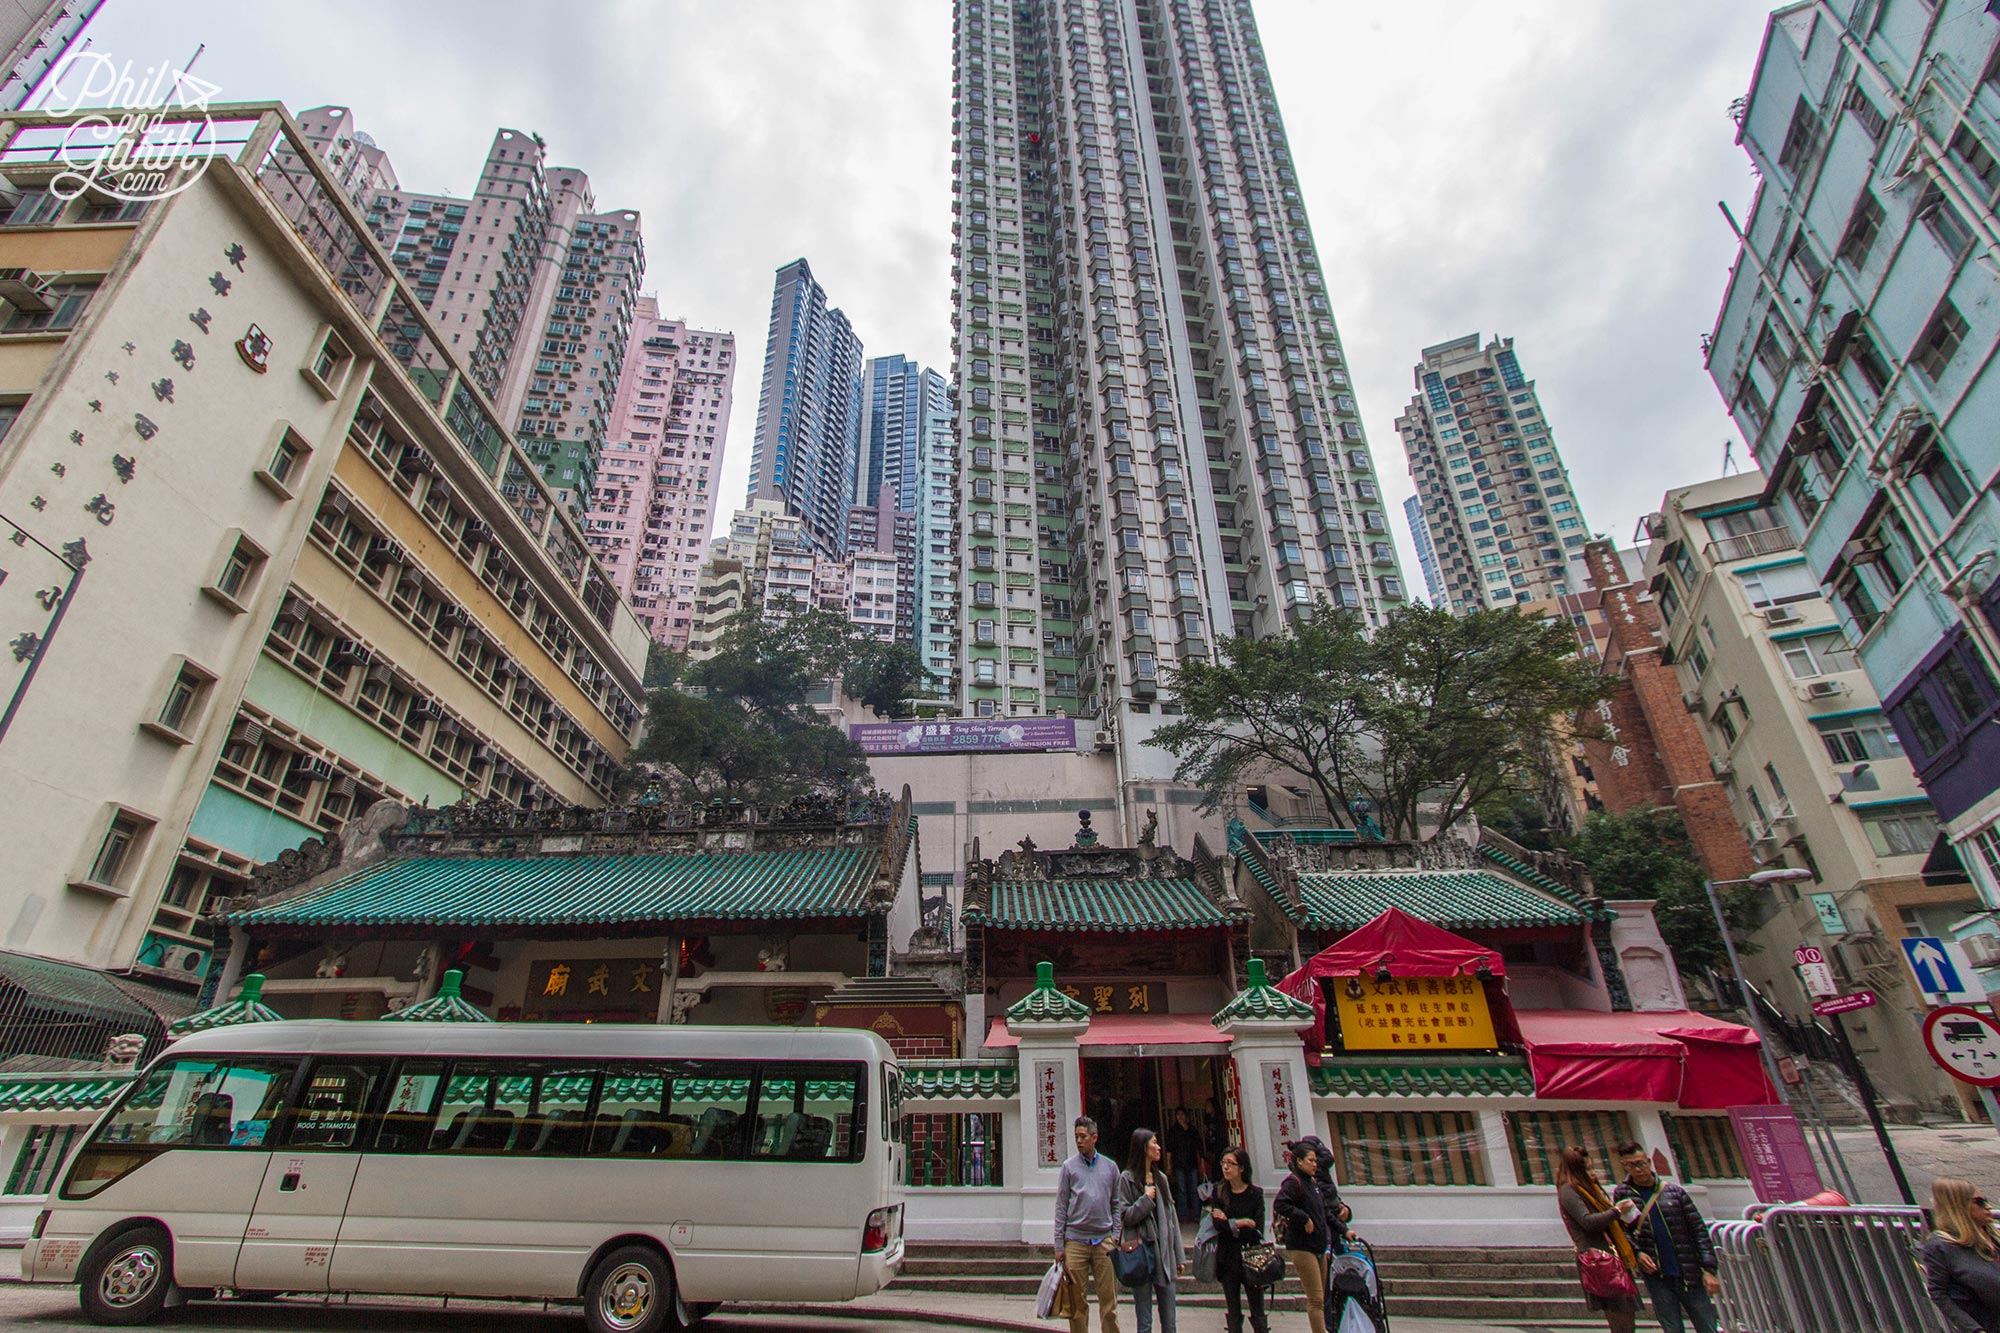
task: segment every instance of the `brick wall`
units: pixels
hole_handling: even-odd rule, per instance
[[[1678,674],[1663,659],[1664,634],[1657,607],[1641,585],[1628,579],[1611,543],[1599,541],[1585,547],[1586,566],[1606,613],[1611,636],[1602,660],[1603,672],[1620,677],[1605,737],[1584,741],[1605,808],[1613,813],[1670,806],[1677,810],[1705,874],[1712,879],[1742,879],[1757,868],[1728,799],[1727,787],[1713,775],[1710,753],[1697,719],[1686,710]],[[1626,763],[1616,762],[1615,747],[1622,747]]]

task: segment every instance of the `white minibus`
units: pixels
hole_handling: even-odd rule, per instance
[[[299,1021],[246,1025],[190,1036],[169,1047],[104,1114],[65,1170],[22,1255],[27,1281],[79,1283],[83,1312],[97,1324],[142,1324],[189,1295],[330,1292],[581,1301],[590,1328],[606,1333],[644,1333],[688,1327],[727,1300],[843,1301],[880,1290],[903,1262],[901,1079],[888,1044],[865,1030]]]

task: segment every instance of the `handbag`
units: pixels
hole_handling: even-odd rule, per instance
[[[1576,1253],[1581,1284],[1587,1294],[1603,1299],[1636,1298],[1637,1290],[1632,1275],[1615,1252],[1602,1249],[1586,1249]]]
[[[1216,1280],[1220,1241],[1220,1235],[1212,1214],[1204,1209],[1194,1242],[1191,1259],[1193,1279],[1198,1282],[1211,1282]]]
[[[1260,1288],[1274,1285],[1282,1279],[1286,1270],[1286,1262],[1282,1252],[1275,1246],[1270,1244],[1244,1245],[1239,1252],[1239,1260],[1245,1279],[1249,1284]]]
[[[1126,1288],[1136,1288],[1152,1283],[1155,1271],[1155,1259],[1152,1246],[1149,1242],[1141,1241],[1131,1248],[1120,1247],[1112,1251],[1112,1264],[1117,1281]]]

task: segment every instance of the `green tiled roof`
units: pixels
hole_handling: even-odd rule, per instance
[[[949,1061],[905,1061],[900,1065],[905,1078],[905,1096],[933,1098],[1010,1098],[1019,1095],[1019,1065],[1011,1061],[985,1061],[971,1062]]]
[[[1211,1020],[1218,1028],[1227,1022],[1238,1020],[1288,1020],[1303,1024],[1310,1023],[1315,1017],[1312,1006],[1280,991],[1269,985],[1264,959],[1253,958],[1248,961],[1247,984]]]
[[[1192,878],[1019,881],[994,881],[986,907],[965,909],[962,921],[1000,929],[1111,932],[1182,929],[1222,929],[1237,918],[1215,905]]]
[[[128,1085],[132,1077],[130,1071],[91,1076],[71,1075],[39,1076],[19,1076],[0,1078],[0,1113],[19,1112],[79,1112],[100,1110]]]
[[[1579,906],[1583,903],[1577,893],[1555,880],[1541,874],[1525,863],[1489,845],[1483,844],[1478,849],[1485,858],[1509,870],[1531,884],[1550,892],[1566,902]],[[1604,915],[1607,919],[1614,914],[1607,910]]]
[[[429,998],[384,1016],[384,1021],[425,1022],[455,1022],[485,1023],[494,1021],[462,997],[461,988],[464,972],[453,968],[443,975],[438,993]]]
[[[225,919],[231,926],[340,928],[398,926],[489,928],[627,925],[683,921],[764,920],[866,916],[870,910],[866,897],[880,862],[877,846],[779,852],[472,859],[413,858],[370,868],[283,902],[233,913]]]
[[[1531,1073],[1522,1062],[1447,1063],[1434,1060],[1404,1062],[1362,1062],[1328,1060],[1309,1070],[1309,1083],[1316,1096],[1532,1096],[1535,1090]]]
[[[117,1025],[113,1030],[157,1034],[162,1026],[159,1013],[97,969],[10,951],[0,951],[0,993],[16,991],[18,998],[8,1000],[6,1007]],[[149,987],[145,991],[156,999],[160,993]]]
[[[1444,929],[1481,929],[1579,925],[1587,919],[1583,912],[1496,874],[1475,870],[1399,871],[1360,874],[1302,873],[1298,876],[1302,906],[1301,926],[1318,929],[1356,930],[1393,906]]]
[[[1056,988],[1053,979],[1053,964],[1045,961],[1036,964],[1037,984],[1033,989],[1006,1009],[1004,1016],[1008,1023],[1058,1023],[1089,1022],[1090,1008]]]
[[[168,1029],[170,1035],[176,1038],[227,1026],[282,1020],[282,1016],[261,1002],[261,992],[265,979],[260,973],[245,976],[239,994],[234,999],[175,1021]]]

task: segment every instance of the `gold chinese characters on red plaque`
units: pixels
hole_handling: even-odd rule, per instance
[[[1167,1008],[1164,984],[1155,982],[1142,983],[1124,982],[1108,983],[1087,982],[1080,984],[1065,984],[1057,987],[1066,995],[1089,1008],[1092,1014],[1132,1014],[1167,1013]]]
[[[560,959],[536,960],[529,965],[528,980],[521,1007],[526,1014],[640,1010],[650,1012],[657,1009],[663,976],[659,958],[604,958]]]
[[[1471,977],[1421,978],[1378,980],[1365,976],[1328,983],[1336,1004],[1340,1043],[1346,1051],[1470,1049],[1493,1049],[1497,1044],[1488,1000],[1480,981]]]

